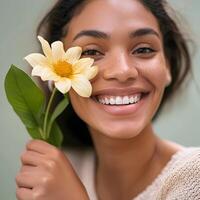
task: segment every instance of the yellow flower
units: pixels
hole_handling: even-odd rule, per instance
[[[43,38],[41,36],[37,36],[41,44],[43,51],[45,55],[38,53],[32,53],[25,57],[25,59],[33,68],[32,72],[32,76],[39,76],[44,81],[50,80],[54,82],[56,88],[62,93],[66,93],[70,90],[71,86],[80,96],[85,97],[89,97],[92,91],[92,87],[89,80],[95,77],[98,71],[97,66],[92,66],[94,62],[93,58],[80,58],[82,51],[81,47],[73,47],[69,48],[65,53],[62,41],[56,41],[52,43],[50,48],[49,43]]]

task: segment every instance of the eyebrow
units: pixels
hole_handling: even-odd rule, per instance
[[[80,32],[73,38],[73,41],[81,37],[86,36],[97,38],[102,39],[109,39],[110,37],[109,35],[103,32],[96,30],[84,30]]]
[[[102,39],[109,39],[110,37],[111,36],[106,33],[101,31],[95,30],[84,30],[80,32],[73,38],[73,41],[77,40],[78,38],[86,36]],[[158,37],[159,39],[160,37],[159,33],[154,30],[150,28],[142,28],[140,29],[139,29],[130,33],[129,36],[130,38],[141,37],[147,35],[154,35]]]
[[[129,36],[131,37],[129,38],[141,37],[147,35],[154,35],[158,37],[159,39],[160,37],[159,33],[154,30],[150,28],[142,28],[140,29],[139,29],[135,31],[131,32]]]

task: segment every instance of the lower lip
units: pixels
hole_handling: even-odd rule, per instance
[[[100,108],[101,109],[102,109],[108,113],[112,115],[128,115],[136,113],[142,106],[143,105],[145,100],[149,94],[144,96],[138,101],[138,102],[134,104],[122,105],[117,105],[115,106],[111,105],[107,105],[96,102]]]

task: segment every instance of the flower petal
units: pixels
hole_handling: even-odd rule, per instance
[[[62,79],[61,79],[57,82],[55,82],[55,86],[60,92],[64,94],[68,92],[70,90],[71,86],[71,81],[69,79],[65,78],[64,78]]]
[[[60,41],[55,41],[57,42],[53,42],[51,45],[52,49],[53,61],[55,62],[59,60],[62,60],[65,54],[64,47],[63,48],[63,43]]]
[[[43,37],[39,36],[38,37],[39,42],[40,41],[42,48],[43,51],[47,58],[51,60],[49,61],[52,61],[52,52],[51,48],[49,44]]]
[[[74,64],[80,57],[82,53],[82,48],[77,46],[78,47],[72,47],[67,50],[65,54],[64,59],[68,60],[66,61],[69,62],[70,64]]]
[[[91,84],[84,76],[80,75],[74,75],[73,79],[71,80],[72,82],[72,87],[80,96],[84,97],[88,97],[90,96],[92,92],[92,88]]]
[[[90,69],[84,71],[82,74],[89,80],[93,79],[97,74],[98,72],[98,67],[97,66],[93,66],[91,67],[90,68]]]
[[[44,81],[49,80],[55,81],[59,80],[60,76],[59,78],[50,68],[44,67],[37,65],[39,66],[34,67],[31,74],[33,76],[37,76],[42,77],[40,78]]]
[[[39,53],[34,53],[30,54],[24,58],[32,67],[34,67],[38,65],[46,67],[50,65],[49,64],[47,58],[43,55]]]
[[[92,65],[94,63],[94,59],[90,58],[81,58],[81,59],[74,63],[73,68],[74,72],[78,74],[88,70]]]

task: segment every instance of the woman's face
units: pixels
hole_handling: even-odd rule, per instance
[[[77,95],[74,91],[70,91],[70,96],[72,105],[75,111],[81,119],[87,123],[92,133],[97,134],[102,134],[114,138],[131,138],[137,135],[150,125],[151,120],[159,105],[165,88],[170,81],[170,75],[164,53],[162,42],[162,36],[156,19],[138,0],[128,0],[124,1],[114,0],[97,0],[91,1],[85,5],[79,14],[74,17],[69,24],[68,28],[68,33],[64,40],[66,47],[75,46],[81,46],[83,50],[83,57],[92,57],[99,68],[99,74],[92,80],[93,92],[91,98],[83,98]]]

